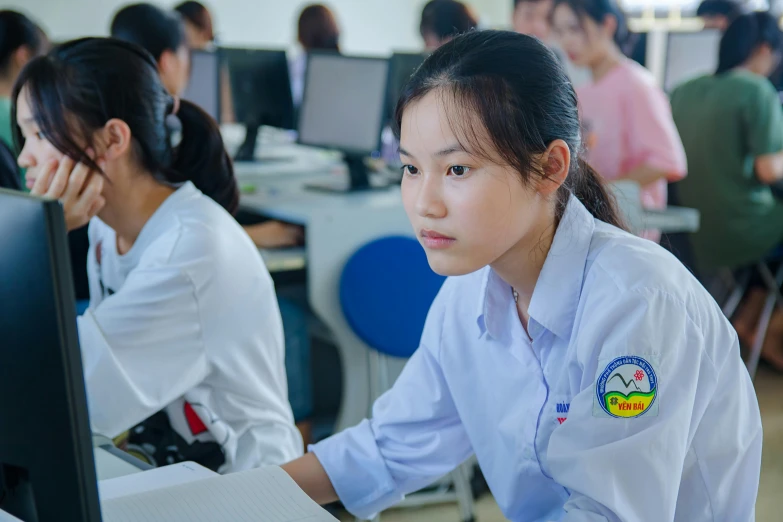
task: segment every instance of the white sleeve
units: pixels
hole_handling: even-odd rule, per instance
[[[116,436],[157,412],[195,386],[205,378],[209,370],[201,328],[198,305],[193,284],[189,277],[179,270],[170,268],[133,270],[120,291],[109,297],[77,319],[91,422],[95,432],[111,437]]]
[[[718,382],[718,371],[707,353],[703,332],[688,315],[685,305],[662,291],[644,289],[626,292],[614,302],[594,303],[604,307],[600,319],[581,330],[579,343],[593,353],[598,362],[592,382],[573,398],[567,421],[556,429],[549,442],[548,461],[552,478],[571,493],[565,507],[564,522],[609,522],[655,520],[673,520],[680,490],[681,475],[695,429],[704,415]],[[630,418],[614,418],[603,409],[597,391],[603,388],[598,383],[603,376],[613,375],[612,369],[628,360],[648,362],[656,375],[657,396],[643,415]],[[617,398],[616,393],[610,393],[603,404],[634,406]],[[629,382],[635,377],[643,383],[645,371],[632,372],[628,385],[639,388]],[[592,374],[589,363],[585,363],[585,371]]]
[[[426,322],[420,346],[408,362],[392,389],[377,400],[373,408],[373,417],[318,444],[311,448],[326,471],[340,499],[351,513],[368,519],[375,513],[398,502],[408,493],[418,490],[454,469],[472,454],[472,448],[452,399],[439,362],[443,308],[449,299],[444,296],[449,285],[448,279],[432,306]]]

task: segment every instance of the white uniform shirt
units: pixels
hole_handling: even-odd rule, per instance
[[[752,384],[741,361],[736,334],[712,298],[674,257],[652,242],[634,237],[593,218],[579,201],[572,197],[537,282],[529,309],[530,342],[518,318],[510,287],[489,268],[464,276],[448,278],[430,309],[420,346],[393,387],[374,404],[373,418],[312,447],[346,506],[354,513],[365,517],[392,504],[444,474],[475,453],[494,496],[505,516],[513,521],[622,522],[753,522],[760,469],[762,435],[760,416]]]
[[[88,269],[91,297],[90,308],[78,321],[78,325],[91,420],[94,431],[113,437],[165,408],[173,429],[191,444],[194,440],[218,442],[226,458],[220,472],[231,472],[269,464],[281,464],[301,455],[301,438],[294,425],[287,394],[282,325],[271,278],[250,239],[228,213],[188,182],[173,193],[147,222],[130,251],[123,255],[117,253],[115,232],[97,218],[90,223]],[[209,431],[194,434],[193,411]]]

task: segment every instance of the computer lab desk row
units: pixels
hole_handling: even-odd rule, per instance
[[[341,273],[348,258],[361,246],[375,239],[390,235],[414,235],[402,206],[399,186],[378,190],[349,193],[325,193],[307,190],[304,185],[315,180],[334,177],[334,172],[328,173],[279,177],[265,175],[255,178],[256,191],[241,195],[241,205],[244,210],[305,227],[305,247],[301,249],[262,252],[269,265],[270,271],[277,271],[286,265],[306,269],[308,298],[311,309],[330,330],[340,355],[343,378],[341,405],[335,429],[339,431],[360,421],[369,414],[371,381],[378,373],[371,365],[368,348],[353,332],[342,314],[338,288]],[[637,184],[621,184],[614,187],[621,210],[632,229],[638,231],[650,228],[658,228],[665,232],[691,232],[698,229],[699,213],[692,209],[672,208],[665,211],[649,212],[641,210]],[[404,360],[389,366],[394,375],[401,370]]]

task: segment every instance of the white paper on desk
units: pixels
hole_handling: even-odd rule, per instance
[[[217,476],[218,474],[194,462],[184,462],[116,478],[99,481],[98,486],[100,501],[105,501],[150,491],[192,482]]]
[[[336,519],[311,500],[296,484],[285,471],[278,467],[266,467],[257,469],[215,477],[102,502],[103,522],[336,522]]]

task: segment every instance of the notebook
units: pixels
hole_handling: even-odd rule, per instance
[[[104,522],[336,522],[336,519],[310,499],[297,485],[284,470],[278,467],[265,467],[252,470],[208,478],[174,486],[105,500],[101,503]]]
[[[98,481],[99,499],[105,501],[146,492],[219,476],[217,473],[194,462],[184,462],[105,480]]]

